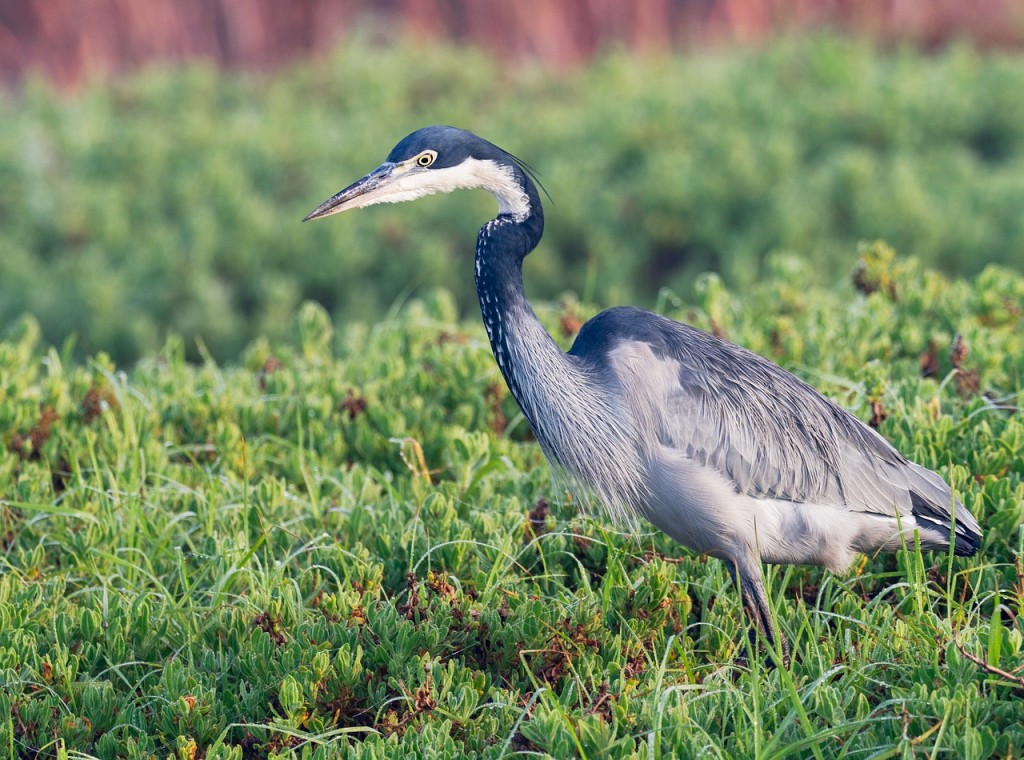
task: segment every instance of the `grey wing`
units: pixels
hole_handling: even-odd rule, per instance
[[[905,514],[912,509],[910,489],[904,474],[908,461],[875,432],[808,385],[755,354],[727,343],[701,341],[700,350],[675,353],[679,365],[678,384],[666,401],[659,432],[662,442],[684,452],[688,457],[727,476],[739,492],[762,498],[843,505],[853,509],[892,515],[896,509]]]
[[[981,543],[980,525],[937,474],[906,459],[879,434],[807,384],[754,353],[703,335],[699,351],[684,349],[673,353],[679,364],[678,384],[667,400],[660,431],[663,442],[685,452],[689,458],[716,469],[732,481],[738,491],[756,497],[841,506],[851,510],[893,517],[897,515],[920,527],[925,547],[948,546],[955,513],[956,554],[972,555]]]
[[[620,355],[623,347],[643,345],[653,356],[662,376],[660,387],[659,407],[650,417],[663,444],[679,450],[692,459],[725,475],[739,492],[761,498],[840,505],[855,510],[887,515],[912,513],[918,500],[949,510],[949,489],[938,476],[909,462],[880,435],[804,382],[757,354],[692,327],[638,309],[620,308],[605,311],[583,329],[572,352],[583,354],[598,348],[594,343],[602,335],[606,356]],[[608,364],[623,385],[635,384],[638,368],[650,371],[651,361],[627,368],[627,362],[612,360]]]
[[[912,515],[922,528],[931,528],[930,544],[941,545],[949,540],[952,511],[956,514],[957,553],[972,554],[980,543],[980,527],[937,474],[909,461],[876,432],[804,382],[757,354],[684,324],[629,306],[604,311],[585,326],[570,353],[580,357],[606,356],[606,365],[636,407],[631,411],[644,419],[641,429],[655,430],[660,444],[678,450],[691,459],[724,475],[738,492],[758,498],[837,506],[888,517]]]

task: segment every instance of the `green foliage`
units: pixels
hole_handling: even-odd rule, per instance
[[[766,273],[767,256],[777,251],[799,251],[825,286],[848,274],[855,244],[880,237],[946,273],[975,274],[991,263],[1022,267],[1024,254],[1024,63],[1019,56],[983,56],[961,46],[936,55],[881,51],[867,43],[818,38],[751,51],[640,59],[615,52],[565,76],[499,65],[478,53],[403,43],[388,47],[352,39],[331,58],[268,76],[223,75],[203,67],[148,73],[65,100],[38,86],[0,100],[0,325],[26,312],[35,315],[52,344],[77,334],[80,356],[105,351],[121,362],[155,352],[169,330],[185,337],[190,358],[200,358],[194,337],[219,360],[233,357],[258,335],[282,340],[301,301],[315,299],[338,321],[375,319],[397,300],[441,286],[452,289],[464,314],[475,308],[469,261],[477,228],[494,210],[489,198],[434,199],[401,209],[383,208],[307,226],[297,222],[318,203],[380,162],[397,139],[425,123],[454,123],[472,129],[525,158],[538,169],[551,195],[546,241],[526,265],[529,292],[551,299],[569,288],[598,303],[653,302],[662,285],[687,295],[694,275],[715,270],[740,294]]]
[[[811,568],[774,568],[767,576],[779,623],[794,645],[793,671],[771,670],[756,649],[748,669],[735,662],[748,626],[725,566],[685,551],[660,534],[622,535],[602,520],[585,518],[555,485],[501,381],[478,325],[455,322],[451,296],[435,293],[375,327],[334,328],[321,306],[303,304],[285,341],[255,340],[240,366],[188,365],[180,337],[124,373],[102,354],[81,365],[43,342],[37,322],[24,319],[0,351],[0,754],[12,757],[184,758],[483,757],[544,753],[557,757],[1014,756],[1024,747],[1020,684],[1007,676],[1024,668],[1024,416],[1024,278],[992,267],[970,280],[947,280],[877,244],[863,249],[858,282],[879,284],[870,295],[815,287],[806,261],[776,256],[767,262],[768,277],[741,297],[707,276],[694,305],[667,308],[672,315],[726,334],[805,376],[865,420],[877,415],[881,432],[909,455],[949,478],[986,530],[982,551],[970,560],[916,551],[868,558],[846,579]],[[541,309],[552,329],[567,315]],[[955,333],[970,350],[950,355]]]

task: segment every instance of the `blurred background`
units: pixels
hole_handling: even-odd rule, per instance
[[[380,319],[403,300],[445,287],[466,316],[476,311],[470,260],[477,228],[494,213],[487,197],[433,198],[408,207],[386,207],[305,226],[298,222],[313,206],[378,164],[401,137],[426,123],[451,123],[473,130],[532,163],[550,194],[546,239],[526,265],[528,293],[543,301],[571,292],[589,303],[655,305],[668,291],[686,299],[698,274],[713,270],[740,293],[763,276],[786,277],[801,283],[847,288],[860,243],[884,238],[904,255],[953,275],[971,275],[992,264],[1024,269],[1024,5],[1020,0],[644,0],[579,0],[490,3],[461,0],[0,0],[0,331],[30,313],[55,345],[72,338],[80,355],[105,350],[121,363],[158,351],[169,331],[184,335],[191,350],[231,362],[256,336],[287,336],[299,304],[310,298],[323,304],[339,323]]]

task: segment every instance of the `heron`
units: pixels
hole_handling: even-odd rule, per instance
[[[467,130],[441,125],[416,130],[397,143],[383,164],[316,207],[303,221],[382,203],[396,203],[461,189],[483,189],[495,197],[499,213],[479,230],[475,252],[475,282],[484,325],[497,366],[549,462],[584,496],[602,504],[611,517],[629,522],[641,517],[691,550],[726,561],[755,630],[789,664],[789,643],[775,625],[764,582],[762,564],[809,564],[845,573],[858,555],[897,551],[917,541],[922,549],[952,549],[957,556],[973,556],[981,542],[981,526],[938,474],[909,460],[877,432],[799,378],[758,354],[701,330],[638,307],[607,308],[584,324],[567,353],[552,339],[525,298],[523,261],[543,237],[544,215],[535,174],[524,161]]]

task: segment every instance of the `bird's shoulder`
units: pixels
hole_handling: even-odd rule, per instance
[[[620,306],[607,309],[597,314],[582,326],[569,353],[583,360],[603,358],[624,341],[635,341],[647,344],[656,355],[667,357],[689,352],[688,344],[699,343],[708,334],[690,326],[638,307]]]
[[[620,306],[602,311],[583,325],[569,353],[583,360],[606,361],[612,353],[630,344],[642,344],[659,360],[673,362],[679,366],[679,380],[682,387],[712,383],[726,383],[717,390],[729,393],[757,393],[758,388],[747,382],[737,382],[741,379],[777,382],[790,387],[791,392],[807,391],[820,396],[817,391],[774,363],[747,349],[710,333],[659,314],[631,306]]]

